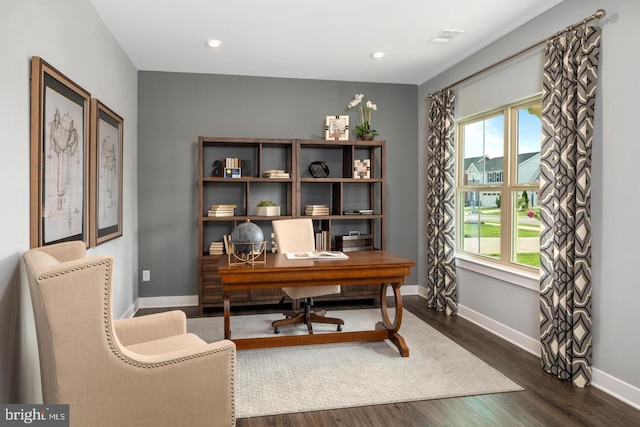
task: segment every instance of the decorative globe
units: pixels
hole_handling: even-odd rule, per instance
[[[251,253],[254,250],[260,250],[261,246],[260,244],[264,241],[264,235],[262,229],[257,225],[247,220],[247,221],[237,226],[233,231],[231,237],[232,242],[234,242],[234,248],[236,253],[247,254]],[[235,244],[238,243],[250,243],[248,244]],[[252,242],[255,245],[251,245]]]

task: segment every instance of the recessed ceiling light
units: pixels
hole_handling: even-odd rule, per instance
[[[379,59],[385,56],[386,52],[379,51],[375,51],[371,53],[371,57],[374,59]]]
[[[444,29],[428,41],[431,43],[436,43],[443,44],[447,43],[464,32],[463,30]]]
[[[220,47],[222,43],[220,40],[212,39],[207,41],[206,40],[206,45],[210,47],[215,48]]]

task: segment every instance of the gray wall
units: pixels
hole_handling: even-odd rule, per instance
[[[416,233],[418,184],[415,178],[418,174],[418,165],[416,140],[418,136],[417,86],[385,84],[175,73],[139,72],[138,169],[139,201],[139,270],[151,270],[151,282],[140,282],[139,297],[197,295],[197,208],[196,204],[197,178],[197,136],[265,137],[282,138],[324,138],[324,119],[327,115],[350,114],[352,127],[357,119],[355,113],[345,108],[355,93],[364,93],[377,104],[378,110],[373,113],[372,124],[380,133],[378,139],[387,140],[388,250],[417,261],[419,239]],[[417,269],[407,282],[417,285]]]
[[[112,254],[116,260],[115,276],[114,315],[120,317],[133,306],[137,298],[137,245],[136,143],[137,133],[137,72],[87,0],[31,0],[9,1],[3,0],[0,4],[0,41],[2,39],[0,69],[0,125],[2,132],[0,139],[4,154],[0,156],[0,196],[2,211],[0,225],[0,336],[0,402],[37,402],[41,400],[37,347],[30,299],[24,283],[20,261],[22,253],[29,248],[29,193],[30,133],[29,86],[30,58],[35,55],[40,56],[119,114],[124,118],[124,207],[123,236],[88,251],[91,255],[106,253]]]
[[[599,83],[592,160],[592,185],[593,345],[594,380],[602,381],[604,376],[612,376],[634,387],[640,387],[640,370],[636,367],[640,356],[640,342],[637,331],[640,315],[637,304],[640,299],[640,288],[637,276],[637,214],[640,210],[640,188],[638,184],[636,163],[640,155],[637,133],[638,70],[640,62],[634,46],[640,35],[640,2],[633,0],[567,0],[433,79],[420,86],[419,97],[422,101],[429,94],[546,37],[602,8],[606,9],[607,15],[603,22]],[[538,339],[538,293],[479,274],[459,269],[460,304],[533,339]],[[536,66],[523,70],[521,63],[536,63],[541,64],[539,51],[504,66],[495,72],[463,85],[459,91],[458,107],[465,103],[462,114],[469,114],[468,106],[476,102],[478,109],[498,106],[516,99],[504,99],[505,88],[534,85],[540,91],[540,68]],[[427,102],[420,102],[420,117],[426,117]],[[419,223],[423,224],[425,214],[420,203]],[[424,141],[426,129],[421,126],[419,140]],[[419,149],[421,159],[426,156],[422,143]],[[422,268],[418,283],[424,283],[424,272]],[[425,189],[421,184],[419,192],[423,201]],[[425,171],[421,169],[419,182],[423,182]],[[420,245],[420,259],[424,253]]]

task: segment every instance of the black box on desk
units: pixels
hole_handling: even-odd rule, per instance
[[[336,250],[344,252],[358,251],[367,250],[373,250],[373,236],[369,234],[370,235],[363,235],[356,232],[350,232],[349,235],[343,236],[335,236],[336,244]]]

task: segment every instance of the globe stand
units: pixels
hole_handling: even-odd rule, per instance
[[[228,265],[238,265],[247,264],[253,266],[256,264],[266,264],[266,241],[256,242],[238,242],[230,241],[230,251],[228,251]]]

